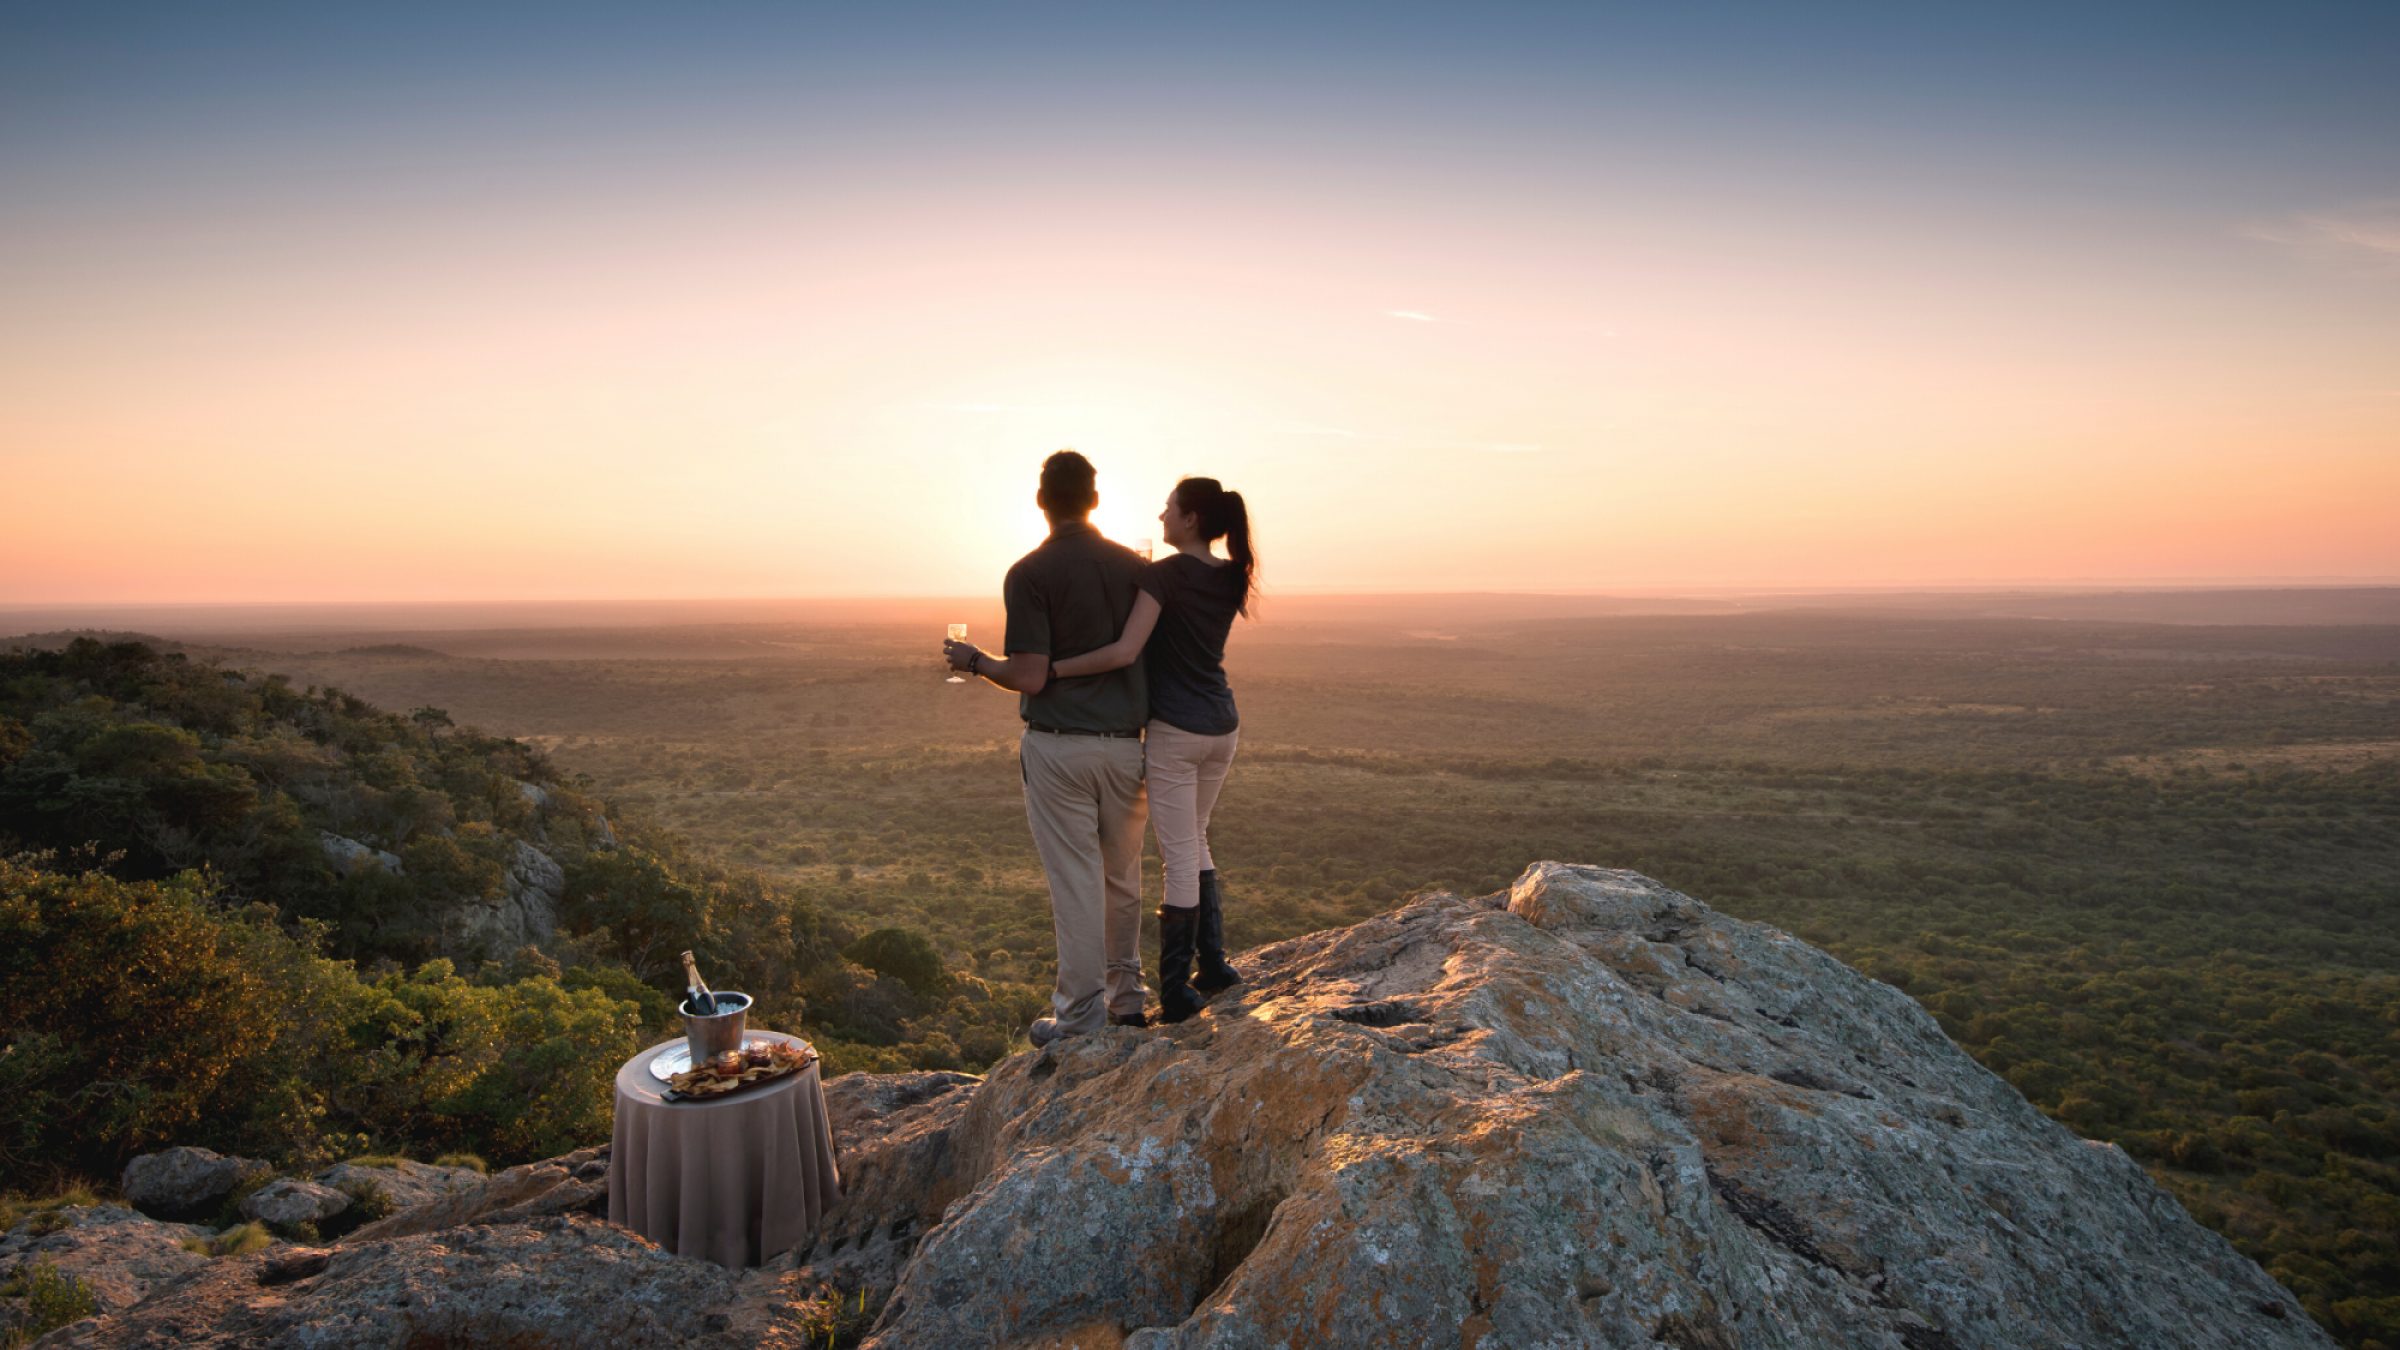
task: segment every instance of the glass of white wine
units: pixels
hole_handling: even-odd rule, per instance
[[[951,641],[962,642],[966,639],[968,630],[967,625],[963,623],[952,623],[947,625],[947,636]],[[966,683],[965,677],[953,669],[946,679],[945,683]]]
[[[1152,540],[1147,537],[1136,540],[1133,551],[1145,562],[1152,561]]]

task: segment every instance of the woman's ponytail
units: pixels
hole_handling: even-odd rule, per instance
[[[1229,554],[1233,565],[1238,568],[1242,582],[1242,598],[1237,611],[1248,618],[1257,598],[1257,563],[1246,506],[1239,492],[1227,491],[1222,496]]]
[[[1251,616],[1258,597],[1257,560],[1249,517],[1241,494],[1224,489],[1218,479],[1197,477],[1180,480],[1175,493],[1179,509],[1197,516],[1203,542],[1225,537],[1232,564],[1238,569],[1242,582],[1242,597],[1237,611],[1246,617]]]

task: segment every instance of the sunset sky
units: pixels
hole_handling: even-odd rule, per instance
[[[13,603],[981,594],[1043,529],[1030,497],[1041,457],[1073,444],[1100,465],[1105,529],[1142,536],[1176,475],[1212,473],[1252,499],[1271,585],[1299,590],[1531,590],[2400,577],[2400,5],[521,6],[415,5],[10,5],[0,33],[0,599]]]

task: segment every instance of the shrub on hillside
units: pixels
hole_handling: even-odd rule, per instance
[[[306,1165],[371,1144],[468,1149],[514,1159],[570,1150],[608,1132],[610,1072],[640,1045],[641,1008],[593,986],[571,990],[544,974],[496,985],[471,984],[443,960],[369,981],[278,927],[265,907],[222,908],[205,880],[191,873],[159,882],[126,881],[97,871],[62,871],[41,857],[0,858],[0,1144],[0,1165],[17,1176],[51,1171],[110,1177],[130,1154],[173,1143],[196,1143]]]
[[[873,931],[848,946],[842,955],[865,968],[898,980],[922,997],[936,997],[947,987],[949,978],[939,951],[925,934],[913,928],[889,927]]]
[[[125,882],[101,873],[49,871],[38,858],[0,858],[0,1008],[7,1044],[0,1057],[8,1093],[0,1108],[0,1163],[11,1170],[67,1166],[102,1175],[119,1155],[173,1142],[199,1126],[245,1058],[274,1055],[295,991],[276,977],[292,973],[288,939],[248,914],[227,914],[211,907],[209,885],[192,875],[161,882]]]

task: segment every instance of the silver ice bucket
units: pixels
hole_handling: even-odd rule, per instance
[[[713,994],[720,1012],[710,1016],[696,1016],[691,1013],[688,999],[679,1007],[685,1027],[692,1064],[697,1067],[722,1054],[742,1049],[746,1028],[746,1015],[752,1001],[748,994],[719,991]]]

